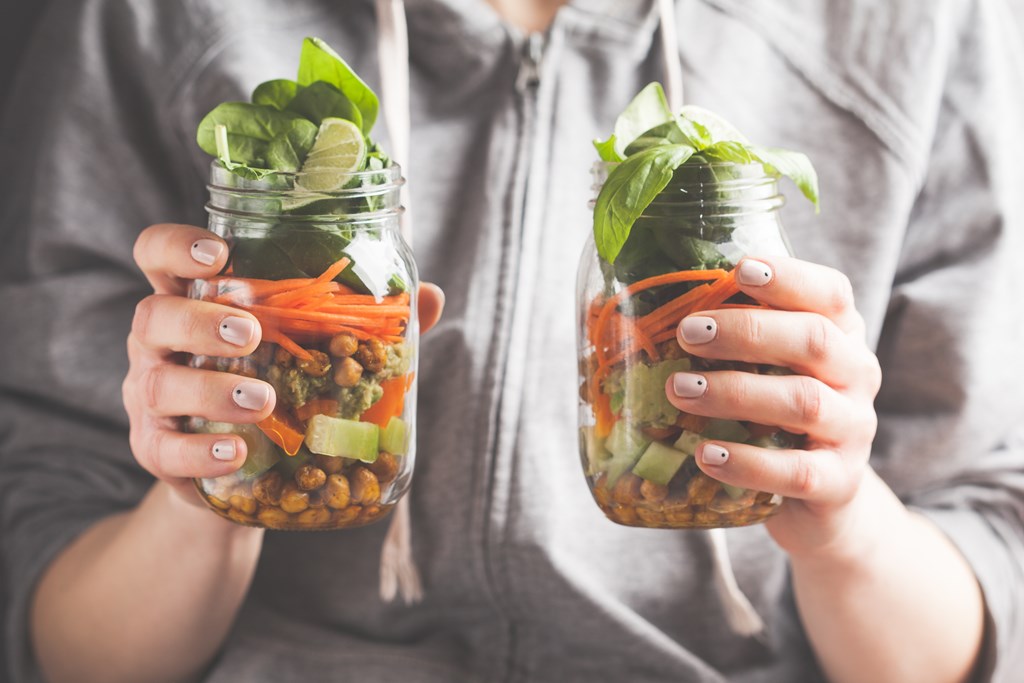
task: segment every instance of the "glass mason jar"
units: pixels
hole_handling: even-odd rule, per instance
[[[276,388],[276,406],[271,416],[258,424],[236,425],[189,417],[186,428],[197,433],[238,433],[248,445],[245,463],[234,474],[194,482],[205,502],[217,513],[237,523],[273,529],[333,529],[363,525],[385,517],[409,487],[414,463],[415,377],[418,350],[417,297],[418,277],[410,249],[399,234],[401,171],[397,165],[352,174],[326,182],[299,174],[275,173],[257,180],[240,177],[213,163],[207,208],[210,230],[228,241],[231,259],[220,276],[194,282],[191,297],[244,309],[259,319],[263,339],[254,353],[244,358],[191,357],[191,366],[262,379]],[[328,192],[305,189],[326,185],[342,187]]]
[[[661,528],[707,528],[741,526],[761,522],[777,511],[781,496],[725,485],[705,476],[697,466],[693,455],[702,441],[710,439],[753,444],[771,449],[798,446],[799,438],[773,426],[684,414],[671,405],[664,394],[667,381],[675,372],[730,369],[758,373],[786,373],[785,369],[747,363],[707,360],[686,354],[676,341],[676,328],[684,317],[699,310],[760,305],[740,292],[731,270],[744,255],[785,255],[791,253],[778,213],[785,199],[779,194],[776,175],[767,174],[761,164],[689,163],[677,170],[672,180],[636,222],[614,265],[599,256],[592,236],[583,253],[578,278],[578,340],[579,344],[581,460],[595,501],[611,521],[630,526]],[[594,165],[595,189],[599,191],[612,165],[602,162]]]

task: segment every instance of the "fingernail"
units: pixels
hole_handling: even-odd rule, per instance
[[[684,398],[698,398],[704,395],[707,389],[707,382],[705,377],[699,374],[682,372],[676,373],[673,377],[673,390],[677,397]]]
[[[763,286],[768,284],[772,279],[773,273],[770,267],[766,263],[751,259],[745,259],[739,266],[737,277],[741,285],[754,286]]]
[[[717,336],[717,324],[715,320],[711,318],[702,316],[691,316],[684,319],[680,326],[681,335],[684,341],[690,344],[703,344],[711,341]]]
[[[232,398],[237,405],[245,409],[257,411],[262,410],[269,402],[271,395],[271,390],[269,386],[261,382],[242,382],[236,386],[232,394]]]
[[[245,318],[232,316],[224,319],[219,326],[219,334],[222,339],[236,346],[243,347],[250,343],[255,333],[255,325],[252,320]]]
[[[701,459],[702,463],[710,465],[721,465],[728,461],[729,456],[729,452],[724,448],[715,444],[705,443],[701,450]]]
[[[192,258],[199,263],[203,265],[209,266],[214,264],[223,252],[225,245],[217,240],[207,239],[200,239],[192,244],[191,249]]]
[[[225,461],[229,461],[234,460],[236,452],[236,446],[234,440],[227,439],[227,440],[216,441],[212,449],[213,457],[218,460]]]

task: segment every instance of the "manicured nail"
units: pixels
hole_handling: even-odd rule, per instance
[[[681,335],[686,343],[691,344],[703,344],[711,341],[717,336],[717,324],[715,320],[711,318],[702,316],[690,316],[683,320],[680,327]]]
[[[737,276],[740,284],[750,286],[763,286],[768,284],[772,279],[773,273],[770,267],[766,264],[757,260],[745,259],[740,265]]]
[[[212,451],[213,457],[218,460],[225,461],[229,461],[234,460],[236,452],[236,446],[234,440],[228,439],[215,442]]]
[[[192,258],[199,263],[203,265],[209,266],[214,264],[223,252],[225,245],[217,240],[207,239],[200,239],[192,244],[191,249]]]
[[[729,456],[729,452],[724,448],[715,444],[705,443],[701,450],[701,459],[702,463],[710,465],[721,465],[728,461]]]
[[[680,372],[673,375],[673,390],[677,397],[690,399],[702,397],[706,393],[707,387],[707,381],[705,377],[699,374]]]
[[[250,343],[255,333],[255,325],[252,320],[245,318],[232,316],[224,319],[221,323],[218,330],[220,337],[227,342],[240,347],[244,347]]]
[[[242,382],[236,386],[232,393],[232,398],[237,405],[245,409],[257,411],[262,410],[269,402],[271,395],[271,390],[269,386],[261,382]]]

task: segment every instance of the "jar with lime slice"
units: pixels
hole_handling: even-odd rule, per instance
[[[211,165],[208,210],[210,230],[225,239],[231,248],[228,266],[218,277],[194,282],[192,297],[244,309],[259,319],[263,340],[254,354],[243,358],[192,357],[192,366],[260,378],[274,386],[277,399],[273,415],[256,425],[219,424],[192,416],[186,426],[196,432],[240,434],[248,446],[245,464],[233,475],[195,481],[201,496],[215,512],[238,523],[274,529],[332,529],[363,525],[384,517],[409,488],[414,461],[415,384],[418,337],[416,311],[418,278],[411,252],[399,233],[401,169],[366,138],[377,106],[367,107],[369,89],[353,94],[351,80],[300,82],[312,67],[300,71],[300,81],[272,81],[257,88],[252,104],[230,103],[213,110],[200,126],[199,144],[218,157]],[[344,62],[319,41],[306,40],[302,62],[329,59],[335,66]],[[326,79],[337,75],[330,69],[322,69]]]
[[[681,413],[666,397],[666,383],[675,372],[726,369],[758,373],[781,373],[786,369],[747,363],[714,361],[686,354],[676,340],[676,327],[690,313],[724,307],[761,305],[739,292],[732,270],[745,255],[785,255],[791,251],[778,213],[785,202],[777,184],[782,174],[792,177],[808,197],[817,203],[817,182],[809,161],[802,154],[753,145],[730,124],[706,110],[686,106],[681,113],[670,112],[660,85],[652,83],[637,96],[616,123],[614,136],[596,145],[602,160],[595,165],[594,233],[581,259],[578,284],[581,458],[595,501],[610,519],[623,525],[659,528],[706,528],[740,526],[761,522],[776,512],[782,499],[770,492],[737,489],[709,478],[695,465],[694,454],[703,441],[745,442],[766,448],[798,447],[799,437],[772,426]]]

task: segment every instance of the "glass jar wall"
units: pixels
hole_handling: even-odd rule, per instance
[[[296,174],[274,173],[259,179],[242,178],[213,163],[209,187],[209,229],[229,242],[231,260],[220,276],[195,282],[191,296],[252,312],[261,325],[263,339],[254,354],[241,358],[192,357],[191,366],[263,379],[275,388],[277,403],[270,417],[256,425],[233,425],[189,417],[188,428],[193,432],[239,434],[247,444],[247,458],[236,474],[195,481],[201,496],[215,512],[237,523],[274,529],[333,529],[363,525],[384,517],[409,487],[414,462],[415,382],[418,342],[416,311],[418,277],[410,251],[399,234],[401,172],[398,166],[350,174],[338,180],[336,190],[312,192],[303,186],[323,188],[325,183]]]
[[[623,525],[660,528],[708,528],[757,524],[776,512],[782,498],[770,493],[736,488],[708,478],[696,465],[694,454],[702,442],[709,439],[749,443],[768,448],[796,447],[800,438],[772,426],[686,414],[673,407],[665,395],[666,382],[675,372],[729,369],[757,373],[784,373],[785,369],[744,363],[707,360],[685,353],[676,340],[676,328],[689,313],[725,307],[748,307],[760,304],[740,293],[731,270],[747,254],[774,255],[791,253],[778,215],[784,201],[777,189],[777,176],[766,174],[761,164],[689,164],[679,167],[672,180],[636,222],[625,245],[612,264],[599,256],[592,237],[582,255],[578,283],[581,460],[595,501],[608,518]],[[594,169],[595,189],[600,189],[611,165],[599,162]]]

